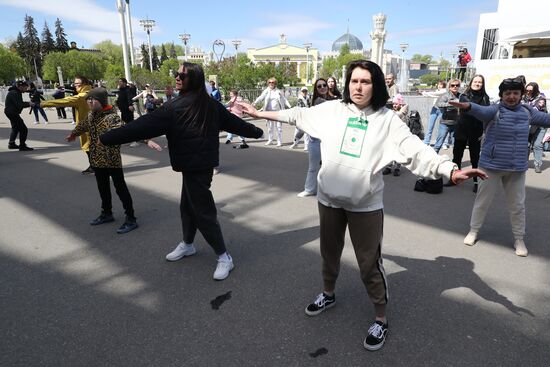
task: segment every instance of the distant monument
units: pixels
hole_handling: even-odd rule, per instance
[[[373,16],[373,21],[376,28],[370,34],[372,40],[371,51],[371,61],[377,64],[382,67],[383,60],[383,56],[384,44],[386,36],[386,32],[384,28],[387,17],[384,14],[380,13]]]

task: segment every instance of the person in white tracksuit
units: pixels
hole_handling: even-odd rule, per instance
[[[268,86],[262,93],[253,103],[255,105],[262,101],[263,103],[262,111],[278,111],[286,108],[290,108],[291,106],[281,90],[277,88],[277,80],[273,77],[268,80]],[[277,128],[277,147],[282,147],[282,125],[280,121],[275,121],[267,120],[268,139],[265,145],[271,145],[273,141],[273,136],[275,124]]]

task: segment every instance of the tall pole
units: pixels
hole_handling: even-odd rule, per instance
[[[130,45],[129,43],[130,51],[130,55],[131,65],[135,67],[135,54],[134,50],[133,33],[131,20],[130,3],[129,5],[130,0],[126,0],[126,5],[127,13],[126,11],[127,19],[127,25],[129,33],[129,37]]]
[[[184,44],[184,61],[187,62],[187,43],[191,37],[191,35],[187,33],[183,33],[185,34],[180,34],[179,37],[182,41]]]
[[[147,18],[144,20],[140,20],[140,24],[144,29],[147,33],[148,39],[149,59],[150,67],[150,71],[153,72],[152,55],[152,49],[151,44],[150,33],[153,28],[155,25],[155,21]]]
[[[238,47],[241,45],[242,41],[237,39],[231,41],[235,48],[236,52],[236,57],[238,53]]]
[[[303,45],[306,50],[306,84],[309,84],[309,51],[312,46],[312,43],[304,43],[304,45]]]
[[[119,13],[120,27],[122,44],[123,56],[124,67],[125,73],[125,78],[130,81],[131,79],[130,69],[128,59],[128,48],[126,32],[125,21],[124,17],[125,9],[125,3],[121,0],[117,0],[117,9]]]
[[[401,90],[402,92],[406,91],[408,86],[407,79],[406,62],[405,55],[405,51],[408,49],[409,45],[408,43],[403,43],[398,46],[401,48],[402,52],[402,57],[401,78]]]

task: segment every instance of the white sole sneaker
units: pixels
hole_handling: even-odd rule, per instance
[[[218,263],[215,271],[213,275],[213,279],[216,280],[223,280],[227,278],[234,267],[234,264],[232,260],[228,261],[224,261],[218,260]]]
[[[528,256],[528,251],[525,244],[523,240],[516,240],[514,244],[515,252],[516,255],[521,257],[525,257]]]
[[[477,239],[477,233],[475,232],[469,232],[466,237],[465,237],[463,242],[464,242],[465,245],[472,246],[476,243]]]
[[[173,251],[166,255],[166,260],[169,261],[176,261],[181,259],[184,257],[193,256],[196,252],[196,250],[193,244],[185,244],[184,242],[180,242],[178,245]]]
[[[303,198],[305,197],[314,196],[317,194],[306,191],[304,191],[297,194],[297,197]]]

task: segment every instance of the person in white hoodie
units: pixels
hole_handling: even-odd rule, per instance
[[[362,280],[375,307],[375,321],[369,329],[363,345],[368,350],[378,350],[383,346],[388,330],[386,315],[386,305],[388,300],[386,276],[383,268],[381,252],[383,228],[383,182],[382,169],[392,161],[400,163],[417,175],[434,179],[443,177],[457,184],[472,177],[488,178],[486,174],[478,169],[458,170],[456,165],[446,156],[440,156],[411,132],[405,123],[392,111],[384,107],[389,97],[384,81],[384,74],[378,65],[370,61],[358,60],[348,64],[342,101],[334,100],[309,108],[296,107],[285,111],[259,112],[252,105],[243,104],[243,111],[254,117],[287,122],[320,139],[323,162],[318,177],[318,188],[317,195],[320,220],[320,247],[322,258],[323,291],[304,311],[314,317],[335,304],[335,286],[339,271],[341,254],[344,246],[345,232],[348,227],[359,266]]]

